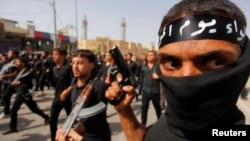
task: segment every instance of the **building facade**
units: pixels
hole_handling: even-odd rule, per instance
[[[35,27],[32,22],[28,22],[26,28],[21,28],[16,26],[18,22],[12,20],[1,18],[0,21],[0,52],[2,53],[6,52],[11,48],[15,48],[21,50],[25,50],[29,52],[38,51],[44,50],[45,51],[51,52],[53,48],[54,38],[54,34],[40,31],[36,30]],[[73,50],[77,47],[76,38],[65,35],[61,33],[58,33],[57,40],[57,44],[60,46],[64,47],[69,51]]]
[[[50,52],[53,50],[54,38],[54,34],[36,30],[35,25],[30,21],[27,22],[27,28],[21,28],[16,26],[18,22],[16,21],[0,18],[0,53],[7,52],[11,48],[16,48],[20,50],[25,50],[29,52],[38,51],[44,50]],[[119,40],[114,40],[107,37],[98,37],[94,39],[87,39],[87,21],[85,16],[83,23],[84,38],[77,41],[75,37],[68,36],[65,32],[61,32],[57,33],[57,39],[56,39],[58,47],[60,46],[66,48],[69,53],[77,49],[88,49],[92,50],[95,54],[103,54],[109,51],[114,45],[119,47],[123,55],[128,54],[126,53],[131,53],[135,56],[139,56],[144,53],[145,54],[150,50],[154,49],[153,45],[146,47],[142,47],[141,43],[131,42],[125,40],[125,26],[126,24],[124,18],[121,25],[122,29],[122,38]]]

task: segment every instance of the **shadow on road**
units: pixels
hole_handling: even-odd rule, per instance
[[[18,139],[15,141],[45,141],[50,138],[50,135],[46,135],[46,136],[38,134],[25,134],[21,136],[26,138]]]

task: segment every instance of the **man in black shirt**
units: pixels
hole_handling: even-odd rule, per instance
[[[4,88],[3,88],[4,90],[2,99],[4,104],[4,108],[2,114],[0,115],[0,119],[8,117],[10,112],[10,101],[12,96],[15,92],[15,90],[10,84],[10,83],[17,74],[17,70],[15,65],[15,61],[19,54],[18,50],[14,49],[10,49],[7,54],[8,59],[8,63],[6,64],[4,68],[2,68],[0,76],[0,81],[1,81]]]
[[[94,78],[96,74],[95,70],[94,72],[96,58],[92,51],[88,50],[79,50],[73,55],[72,62],[72,66],[74,77],[77,79],[73,79],[71,86],[71,98],[72,102],[75,102],[77,98],[82,92],[90,80]],[[77,130],[77,132],[84,136],[84,141],[111,141],[111,133],[109,125],[106,118],[106,110],[92,117],[90,117],[86,119],[81,119],[81,129],[85,128],[85,131],[83,131]],[[100,102],[104,102],[107,103],[106,99],[105,98],[105,85],[103,81],[99,80],[98,80],[94,83],[93,87],[94,86],[89,98],[84,106],[85,107],[90,107]],[[65,140],[66,136],[63,130],[59,129],[57,133],[57,141],[61,141]]]
[[[72,78],[72,72],[71,67],[65,58],[66,58],[67,53],[65,49],[63,48],[55,48],[53,51],[53,57],[52,55],[53,60],[55,63],[55,65],[53,69],[53,72],[55,84],[55,93],[54,91],[55,96],[51,107],[51,118],[50,123],[51,139],[52,141],[56,139],[55,138],[57,127],[57,123],[60,112],[62,109],[63,107],[65,110],[67,115],[69,115],[71,110],[71,104],[70,95],[63,100],[60,100],[60,95],[64,90],[70,86]]]
[[[153,105],[156,112],[157,118],[158,119],[159,119],[161,115],[160,98],[160,84],[159,79],[155,71],[157,57],[156,56],[156,52],[154,51],[149,51],[147,57],[147,63],[142,65],[140,71],[140,78],[144,77],[143,78],[141,82],[140,80],[140,85],[142,88],[142,105],[141,109],[142,109],[141,119],[141,123],[144,125],[146,125],[147,121],[147,116],[149,105],[150,100],[152,100]]]
[[[128,66],[134,75],[136,76],[138,72],[137,71],[138,66],[137,63],[132,60],[133,54],[131,53],[127,53],[126,57],[126,61]]]
[[[16,90],[17,94],[16,98],[14,102],[10,113],[11,117],[10,123],[9,130],[3,133],[4,135],[12,133],[17,132],[17,115],[18,111],[23,103],[25,103],[32,112],[37,114],[43,118],[45,120],[44,125],[47,125],[49,122],[49,116],[44,113],[43,111],[38,108],[39,107],[36,102],[32,99],[32,95],[31,95],[30,91],[32,88],[32,74],[27,66],[28,64],[28,59],[27,59],[23,57],[19,57],[16,61],[15,63],[18,70],[18,74],[14,80],[12,81],[10,85]]]
[[[41,68],[40,72],[41,71],[39,75],[39,84],[41,93],[37,94],[36,96],[40,97],[44,95],[44,88],[45,84],[49,89],[51,85],[53,86],[54,85],[50,83],[55,83],[53,82],[52,82],[53,74],[52,69],[54,66],[52,59],[48,57],[49,55],[50,54],[46,51],[42,51],[41,58]]]
[[[39,54],[35,54],[34,57],[34,69],[33,67],[34,71],[35,87],[35,91],[38,91],[39,87],[39,78],[41,74],[42,66],[41,55]]]
[[[2,81],[0,81],[0,106],[1,106],[5,105],[3,103],[3,99],[2,101],[3,97],[4,91],[6,87],[6,84],[2,83]],[[1,68],[0,66],[0,70],[1,72],[3,67],[4,69],[4,66],[8,63],[8,59],[6,54],[2,54],[2,56],[0,58]]]

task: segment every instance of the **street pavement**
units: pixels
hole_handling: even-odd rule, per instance
[[[0,141],[50,141],[50,130],[49,125],[43,126],[44,120],[39,116],[33,113],[29,110],[25,104],[23,104],[20,109],[18,113],[18,123],[17,127],[19,132],[7,135],[2,135],[2,132],[8,130],[8,125],[11,118],[0,119]],[[112,106],[108,105],[107,111],[108,119],[111,129],[112,135],[112,141],[126,141],[122,130],[120,124],[119,118],[116,112]],[[53,90],[45,90],[45,95],[42,97],[34,97],[34,99],[38,104],[40,108],[47,114],[50,114],[50,110],[51,104],[53,97]],[[244,99],[239,98],[237,105],[242,110],[246,117],[246,123],[250,125],[250,97],[246,100],[242,100]],[[153,124],[157,120],[154,109],[151,102],[148,114],[148,121],[147,125]],[[140,120],[140,105],[141,101],[136,102],[135,99],[132,104],[132,108],[133,108],[137,118]],[[62,127],[63,124],[66,118],[66,114],[63,109],[60,114],[58,123],[58,127]],[[250,82],[247,83],[247,88],[250,89]],[[12,96],[12,102],[14,101],[15,95]],[[0,112],[2,112],[2,107],[0,107]]]

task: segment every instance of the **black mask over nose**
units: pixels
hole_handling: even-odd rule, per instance
[[[202,74],[201,75],[184,77],[167,77],[162,75],[159,66],[157,66],[156,70],[162,83],[162,88],[167,100],[167,108],[165,114],[169,128],[173,133],[181,135],[198,134],[210,129],[214,127],[231,125],[236,124],[239,120],[244,120],[244,116],[241,111],[237,108],[236,104],[239,96],[247,81],[250,73],[250,44],[248,38],[245,43],[245,48],[241,56],[238,61],[220,70],[213,71]]]

